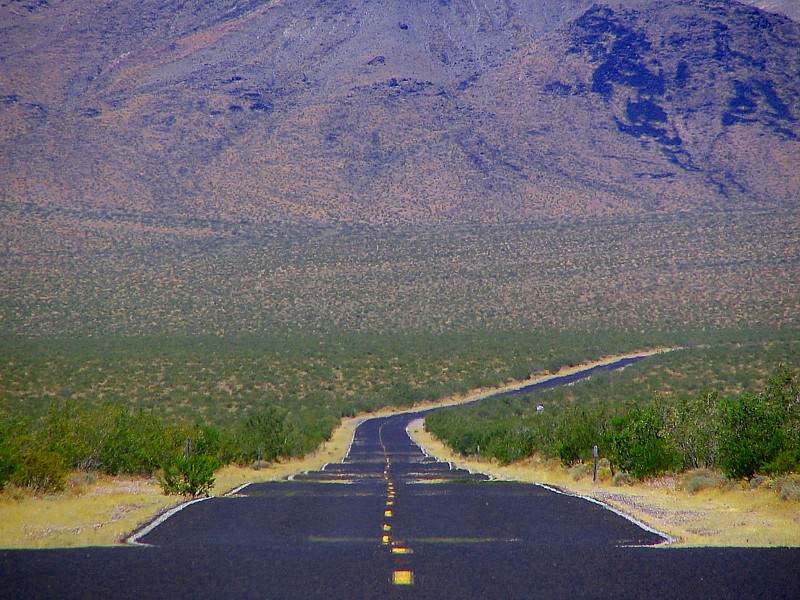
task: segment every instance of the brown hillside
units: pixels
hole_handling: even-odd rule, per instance
[[[380,223],[474,221],[500,222],[545,216],[768,207],[795,203],[800,193],[800,81],[789,65],[800,64],[800,25],[786,17],[724,0],[622,1],[599,7],[586,0],[385,2],[288,0],[208,3],[196,0],[179,3],[22,0],[0,2],[0,187],[5,201],[225,220]]]
[[[794,0],[741,0],[745,4],[754,6],[766,11],[782,14],[791,18],[796,21],[800,21],[800,4]]]

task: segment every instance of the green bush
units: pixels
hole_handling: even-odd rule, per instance
[[[717,391],[707,390],[693,397],[683,397],[666,408],[666,426],[681,455],[683,469],[695,469],[712,466],[715,461],[717,452],[716,415],[718,396]]]
[[[169,464],[180,454],[184,437],[177,433],[177,439],[170,435],[170,431],[153,413],[141,411],[131,414],[123,410],[118,410],[113,428],[103,441],[99,459],[103,470],[111,474],[124,473],[150,475],[164,465]]]
[[[781,446],[775,456],[767,466],[767,471],[773,473],[800,472],[800,380],[796,371],[790,368],[785,364],[781,364],[771,375],[763,394],[770,405],[774,407],[774,411],[778,414],[781,425]]]
[[[535,448],[535,435],[531,430],[525,429],[518,429],[512,431],[504,432],[498,435],[492,436],[486,444],[484,452],[485,456],[491,456],[499,460],[502,464],[506,464],[523,459],[531,455]]]
[[[214,473],[220,466],[219,461],[213,457],[200,454],[195,454],[189,457],[181,457],[165,468],[159,482],[166,495],[179,495],[195,497],[208,495],[215,481]]]
[[[220,429],[210,425],[196,426],[193,431],[187,431],[186,434],[191,440],[191,453],[216,457],[221,463],[226,464],[232,462],[236,457],[235,440],[232,432]],[[177,440],[178,432],[174,432],[174,436]]]
[[[764,467],[767,472],[777,474],[782,474],[796,472],[800,472],[800,451],[793,449],[780,450],[773,459],[768,463]]]
[[[41,420],[35,435],[37,445],[46,448],[61,455],[72,468],[80,469],[96,467],[100,450],[99,446],[100,442],[113,426],[114,412],[101,407],[90,409],[74,400],[67,400],[51,404]]]
[[[755,473],[763,471],[769,462],[776,458],[781,448],[784,439],[780,414],[764,395],[743,394],[737,398],[723,400],[720,405],[719,456],[719,464],[726,476],[735,479],[751,478]]]
[[[18,467],[18,462],[10,450],[0,444],[0,493],[3,490],[7,482],[12,478]]]
[[[293,436],[291,428],[286,424],[285,418],[277,408],[270,406],[249,416],[242,425],[238,439],[237,459],[247,464],[257,458],[260,451],[262,460],[269,461],[274,461],[280,456],[288,455]]]
[[[582,409],[570,409],[563,414],[556,427],[554,435],[555,441],[551,451],[560,459],[563,465],[570,466],[582,460],[591,460],[594,446],[600,444],[603,427],[603,419],[601,415]]]
[[[0,421],[0,491],[3,490],[6,484],[12,477],[17,470],[19,461],[17,454],[12,446],[10,428]]]
[[[612,419],[608,445],[610,449],[609,459],[613,468],[628,472],[632,476],[637,479],[653,476],[678,468],[680,464],[680,456],[664,432],[662,419],[655,408],[649,407],[644,409],[634,408],[626,414]]]
[[[49,493],[63,491],[66,486],[67,478],[70,470],[67,462],[61,454],[52,451],[40,449],[31,449],[24,454],[16,470],[11,477],[11,482],[20,487],[27,487],[37,493]]]

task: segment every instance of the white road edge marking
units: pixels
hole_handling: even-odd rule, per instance
[[[347,451],[342,461],[342,463],[349,458],[355,439],[357,429],[366,421],[370,418],[361,418],[356,420],[353,424],[353,435],[350,440]]]
[[[224,494],[223,495],[224,497],[228,497],[233,496],[238,494],[246,487],[252,484],[249,482],[241,485],[235,488]]]
[[[158,526],[188,506],[207,500],[211,499],[211,497],[203,497],[184,502],[164,513],[145,527],[131,535],[126,539],[126,543],[130,545],[146,547],[150,547],[152,545],[137,541],[151,532]]]
[[[458,469],[464,470],[473,475],[477,474],[486,476],[489,481],[494,481],[498,478],[490,474],[486,473],[467,467],[458,467],[450,461],[444,461],[436,457],[429,454],[424,447],[417,442],[410,433],[409,428],[418,421],[424,422],[424,418],[420,418],[408,423],[405,429],[407,435],[414,445],[418,447],[426,457],[433,458],[438,462],[442,463],[446,462],[449,466],[450,471]]]
[[[663,546],[675,543],[678,539],[651,527],[614,507],[594,498],[576,493],[570,492],[542,483],[536,483],[536,485],[561,495],[576,497],[596,504],[624,518],[635,525],[648,532],[660,536],[666,540],[658,544],[646,545],[626,545],[621,547],[654,547]]]

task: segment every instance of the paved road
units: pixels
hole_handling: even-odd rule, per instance
[[[503,598],[800,598],[800,549],[678,549],[663,546],[663,538],[597,505],[532,485],[493,481],[426,457],[404,431],[416,414],[368,420],[359,427],[346,461],[283,482],[250,485],[237,497],[211,499],[191,505],[142,536],[138,547],[0,552],[0,598]]]

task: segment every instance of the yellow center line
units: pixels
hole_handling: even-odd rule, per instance
[[[414,581],[413,572],[409,570],[394,570],[392,577],[392,583],[395,585],[413,585]]]
[[[395,496],[395,487],[390,474],[391,460],[382,436],[384,422],[380,427],[378,433],[379,440],[384,453],[386,464],[383,473],[384,478],[387,484],[387,497],[384,514],[385,519],[389,519],[393,517],[393,511],[388,507],[393,507]],[[413,572],[409,569],[400,567],[405,566],[404,561],[398,558],[395,562],[395,569],[392,573],[392,584],[400,586],[410,586],[414,584],[414,577]],[[391,551],[393,555],[401,555],[413,554],[412,550],[396,540],[392,541],[388,532],[392,531],[392,526],[388,522],[384,521],[382,528],[383,534],[381,539],[383,545],[389,545],[391,542]]]

